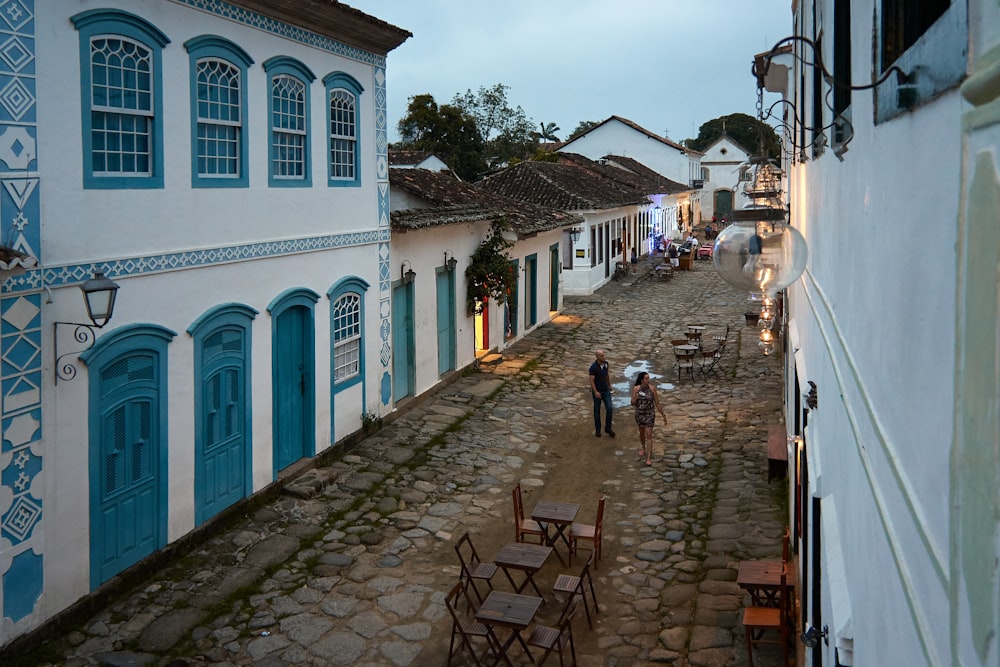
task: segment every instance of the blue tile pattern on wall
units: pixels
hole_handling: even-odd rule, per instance
[[[0,607],[5,618],[17,622],[32,614],[42,594],[44,553],[41,531],[37,530],[43,516],[40,477],[44,463],[41,424],[41,298],[37,281],[38,271],[31,272],[35,279],[23,281],[19,293],[13,293],[8,285],[0,298],[0,461],[7,462],[0,475],[0,563],[6,564],[0,589]],[[34,1],[30,0],[0,0],[0,244],[38,258],[40,232],[37,152]]]

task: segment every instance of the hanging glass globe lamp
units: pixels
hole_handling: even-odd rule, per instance
[[[738,289],[770,296],[783,289],[799,278],[805,268],[808,255],[807,244],[800,232],[786,223],[784,209],[775,207],[754,207],[731,212],[732,223],[718,234],[714,244],[713,259],[714,265],[724,279]]]

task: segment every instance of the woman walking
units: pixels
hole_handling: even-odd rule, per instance
[[[655,421],[655,411],[658,411],[666,423],[666,416],[660,404],[655,386],[651,385],[649,381],[649,372],[639,372],[631,396],[631,403],[635,408],[635,419],[638,427],[640,444],[639,457],[646,456],[646,465],[653,465],[651,460],[653,445],[652,431]]]

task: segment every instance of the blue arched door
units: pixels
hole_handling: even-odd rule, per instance
[[[272,421],[274,474],[315,451],[315,396],[314,305],[320,296],[310,290],[291,290],[275,301],[269,309],[273,318],[272,345],[272,378],[273,408]]]
[[[167,441],[166,403],[166,347],[175,332],[151,325],[137,325],[109,333],[80,358],[89,366],[90,445],[89,464],[91,505],[90,548],[92,589],[164,546],[166,542],[166,482],[165,478]]]
[[[250,471],[252,448],[250,383],[250,325],[257,311],[247,306],[230,304],[212,310],[188,328],[194,339],[195,403],[195,520],[199,525],[222,510],[250,494],[252,485]]]

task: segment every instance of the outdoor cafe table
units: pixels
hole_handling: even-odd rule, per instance
[[[475,619],[487,626],[493,642],[499,649],[499,654],[494,664],[498,664],[502,658],[509,665],[513,665],[506,652],[516,638],[531,659],[530,650],[521,635],[522,631],[528,627],[542,602],[542,598],[492,590],[475,614]],[[501,644],[494,631],[494,625],[508,629],[512,632],[505,642]]]
[[[740,587],[748,591],[755,606],[777,607],[779,603],[777,597],[780,590],[782,566],[782,560],[749,560],[739,562],[737,582]],[[792,563],[788,561],[786,573],[786,588],[790,591],[794,589],[795,571]]]
[[[541,525],[545,533],[546,544],[550,547],[555,547],[557,540],[561,538],[569,548],[569,541],[564,531],[575,521],[581,504],[542,500],[537,504],[531,514],[531,518]],[[566,565],[557,549],[556,554],[561,564]],[[550,534],[549,525],[553,526],[554,532]]]
[[[516,593],[521,593],[528,584],[532,586],[537,594],[541,597],[541,593],[534,580],[534,574],[539,571],[553,551],[552,547],[523,543],[507,543],[494,558],[494,562],[504,573]],[[520,584],[516,583],[510,572],[512,570],[519,570],[525,573],[525,578]]]

